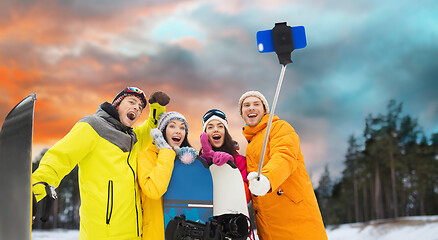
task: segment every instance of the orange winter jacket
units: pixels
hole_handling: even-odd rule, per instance
[[[318,205],[311,182],[305,167],[303,156],[301,152],[299,138],[292,126],[285,121],[281,120],[276,116],[274,116],[268,141],[261,173],[269,179],[271,185],[271,189],[266,195],[262,196],[252,197],[257,230],[260,239],[265,240],[296,239],[305,240],[303,239],[316,240],[327,239],[327,237]],[[244,126],[243,133],[248,142],[246,152],[247,166],[248,172],[257,172],[261,155],[269,114],[266,114],[258,125],[254,127]]]

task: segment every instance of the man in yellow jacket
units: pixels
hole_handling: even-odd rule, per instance
[[[137,182],[137,155],[140,150],[144,150],[151,143],[150,130],[156,127],[157,121],[161,113],[165,112],[165,106],[169,101],[167,94],[160,92],[153,93],[149,100],[150,111],[148,119],[140,126],[131,128],[140,116],[147,103],[146,97],[142,90],[134,87],[128,87],[118,94],[111,104],[107,102],[100,105],[94,115],[86,116],[75,124],[71,131],[46,152],[41,161],[38,168],[32,175],[32,189],[38,202],[46,195],[45,186],[50,185],[57,187],[62,179],[67,174],[78,164],[79,168],[79,183],[81,202],[80,213],[80,232],[79,239],[83,240],[88,239],[105,239],[109,240],[134,239],[140,240],[142,233],[142,215],[139,190]]]
[[[239,108],[240,114],[246,124],[243,133],[248,142],[246,152],[249,186],[250,191],[254,195],[252,199],[258,236],[262,240],[300,239],[319,240],[327,238],[321,215],[311,182],[305,167],[304,160],[300,147],[299,137],[290,124],[274,115],[270,132],[261,173],[259,181],[257,175],[264,140],[269,117],[269,106],[264,96],[259,91],[250,91],[243,94],[239,101]]]

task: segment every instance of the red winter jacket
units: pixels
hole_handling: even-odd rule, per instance
[[[239,154],[236,150],[235,155],[235,161],[238,168],[239,169],[243,179],[244,183],[246,196],[247,202],[248,204],[251,200],[251,195],[248,186],[247,171],[247,167],[246,158],[243,156],[239,155]]]

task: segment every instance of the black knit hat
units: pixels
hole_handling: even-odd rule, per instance
[[[116,96],[112,102],[112,105],[116,107],[118,106],[123,99],[127,96],[134,96],[138,98],[142,101],[142,107],[143,109],[146,107],[147,103],[146,97],[143,91],[140,89],[136,87],[127,87]]]

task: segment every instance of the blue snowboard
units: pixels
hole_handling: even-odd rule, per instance
[[[176,216],[185,215],[187,220],[196,221],[204,224],[213,214],[213,184],[210,171],[206,163],[198,157],[194,162],[189,165],[184,164],[178,159],[176,160],[167,192],[163,195],[164,215],[165,229],[170,220],[171,220]]]

